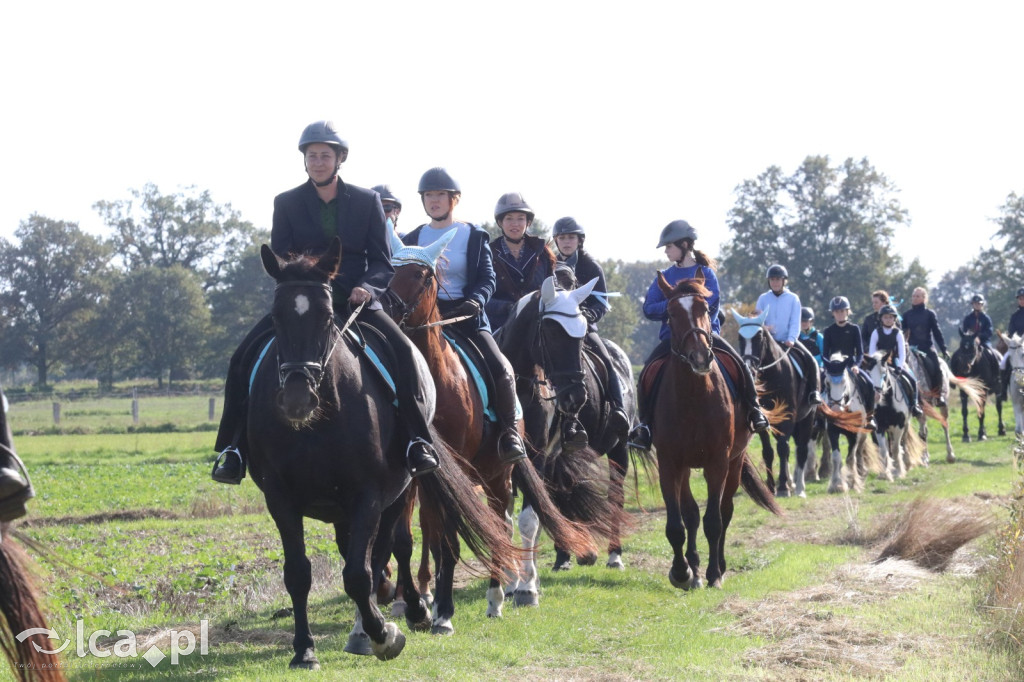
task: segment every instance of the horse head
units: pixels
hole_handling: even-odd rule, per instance
[[[309,421],[319,406],[318,390],[329,361],[340,338],[339,331],[335,325],[330,281],[340,267],[341,241],[335,237],[324,254],[318,257],[299,256],[289,261],[281,260],[266,244],[261,247],[261,256],[265,270],[277,282],[272,309],[278,361],[279,387],[277,405],[286,419],[297,427]]]
[[[436,304],[437,280],[435,275],[438,259],[458,231],[451,229],[430,245],[423,247],[403,244],[394,234],[390,235],[392,252],[391,265],[396,269],[386,292],[384,302],[389,314],[401,326],[421,326],[440,316]]]
[[[759,315],[749,318],[740,315],[735,309],[731,309],[732,314],[739,327],[739,351],[744,361],[753,373],[759,372],[764,365],[773,364],[781,357],[781,348],[776,352],[772,349],[779,346],[764,327],[764,323],[768,310],[762,311]],[[769,356],[765,357],[767,351]]]
[[[711,372],[713,358],[711,328],[707,298],[711,292],[705,288],[703,278],[687,280],[682,280],[674,286],[670,285],[660,271],[657,276],[658,285],[668,302],[667,308],[668,320],[671,331],[670,347],[672,354],[688,365],[696,375],[705,376]]]
[[[846,366],[847,356],[835,352],[831,357],[823,361],[823,366],[828,379],[826,386],[826,400],[830,407],[839,406],[844,407],[849,401],[853,391],[853,381]]]
[[[876,403],[880,402],[885,389],[889,374],[886,363],[887,355],[886,351],[876,351],[875,353],[864,355],[861,365],[862,373],[867,376],[874,389],[876,398]]]
[[[1016,369],[1024,369],[1024,335],[1015,334],[1011,337],[1001,335],[1007,346],[1007,366]]]
[[[961,341],[959,346],[950,358],[950,370],[956,376],[964,377],[969,376],[972,369],[983,351],[982,347],[975,333],[958,328]]]
[[[538,363],[554,386],[556,392],[558,409],[565,414],[575,417],[586,402],[587,398],[582,357],[583,339],[587,332],[587,323],[579,306],[591,293],[599,279],[595,278],[577,289],[567,290],[561,289],[553,275],[545,279],[535,299],[537,303],[534,335],[535,341],[534,347],[539,354]]]

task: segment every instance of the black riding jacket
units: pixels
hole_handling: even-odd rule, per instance
[[[835,353],[840,353],[846,356],[845,366],[850,367],[858,366],[863,358],[863,345],[859,326],[849,322],[844,325],[832,324],[823,331],[823,356],[827,361]]]
[[[902,314],[903,329],[908,333],[908,345],[916,347],[925,353],[931,349],[933,336],[940,351],[946,353],[946,345],[935,314],[923,304],[914,305]]]

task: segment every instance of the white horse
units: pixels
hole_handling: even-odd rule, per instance
[[[845,356],[837,353],[824,362],[826,376],[824,401],[828,420],[828,440],[831,447],[831,477],[828,493],[846,492],[850,489],[857,491],[863,490],[863,472],[870,471],[880,472],[876,449],[872,440],[865,438],[870,431],[867,426],[867,415],[864,402],[857,384],[857,379],[852,369],[845,367]],[[847,441],[846,475],[839,443],[839,436],[845,434]],[[829,415],[838,415],[834,419]]]
[[[1024,336],[1016,334],[1010,337],[1000,334],[1008,348],[1006,362],[1012,371],[1008,393],[1013,407],[1015,424],[1015,433],[1018,438],[1024,437]]]

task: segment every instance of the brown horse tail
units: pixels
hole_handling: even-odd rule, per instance
[[[524,552],[512,544],[506,522],[481,501],[474,484],[459,464],[459,457],[444,440],[431,429],[440,467],[430,474],[418,477],[417,482],[420,487],[421,503],[432,515],[436,522],[434,527],[441,536],[445,535],[442,529],[453,529],[491,574],[515,569]],[[461,556],[458,546],[451,548],[455,556]]]
[[[923,402],[921,406],[924,414],[927,418],[939,421],[943,427],[948,427],[948,422],[939,410],[930,402]]]
[[[562,451],[549,455],[539,452],[528,444],[531,459],[545,483],[548,492],[555,505],[565,517],[572,521],[584,524],[592,534],[610,539],[618,536],[623,527],[632,527],[632,517],[609,498],[607,483],[609,477],[608,470],[601,467],[598,452],[587,446],[568,454]]]
[[[841,429],[850,432],[854,432],[871,433],[871,429],[865,426],[864,413],[859,411],[855,412],[850,412],[843,410],[834,410],[826,405],[822,404],[817,407],[827,420],[833,423]]]
[[[794,417],[794,413],[786,401],[780,400],[769,406],[762,404],[762,411],[771,426],[772,431],[777,435],[781,435],[775,427],[776,425],[784,422]]]
[[[60,669],[55,667],[56,658],[38,651],[33,644],[37,644],[44,649],[49,649],[51,645],[43,635],[35,634],[20,642],[16,638],[17,634],[29,628],[47,628],[45,618],[41,611],[36,590],[27,571],[28,559],[23,550],[8,537],[4,526],[4,536],[0,546],[0,644],[11,665],[15,678],[21,682],[58,682],[66,679]]]
[[[531,502],[543,528],[547,531],[556,545],[577,556],[595,553],[597,549],[586,527],[565,518],[549,495],[543,481],[531,461],[519,461],[514,465],[512,475],[514,484],[524,493],[525,499]]]
[[[757,505],[778,516],[783,516],[783,510],[777,503],[771,491],[762,481],[747,452],[745,450],[742,455],[741,485],[745,492]]]

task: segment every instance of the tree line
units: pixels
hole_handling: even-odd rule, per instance
[[[87,234],[76,224],[35,214],[20,223],[13,242],[0,237],[0,367],[10,371],[30,367],[37,387],[46,388],[54,377],[84,377],[97,380],[102,389],[126,378],[155,377],[159,384],[192,378],[222,376],[235,345],[269,308],[274,282],[263,272],[258,250],[270,237],[226,204],[216,204],[208,192],[190,188],[168,195],[149,183],[124,199],[94,204],[109,233],[106,239]],[[859,315],[869,313],[871,291],[885,288],[897,300],[908,300],[913,287],[925,284],[928,273],[916,258],[907,264],[893,249],[893,238],[910,218],[897,199],[897,188],[865,159],[848,159],[834,166],[826,156],[810,156],[790,175],[775,165],[738,185],[727,223],[732,237],[717,256],[723,305],[747,312],[766,287],[765,273],[768,263],[783,263],[789,271],[789,287],[816,311],[819,328],[831,322],[827,306],[833,295],[846,295]],[[930,295],[948,341],[955,347],[956,327],[969,310],[968,298],[976,292],[985,296],[996,327],[1001,329],[1015,308],[1014,292],[1024,284],[1024,197],[1011,193],[999,210],[991,245],[942,278]],[[610,290],[622,293],[601,323],[601,334],[621,345],[638,364],[657,343],[658,324],[644,319],[640,307],[656,271],[669,265],[664,259],[636,262],[602,260]],[[546,236],[549,228],[538,220],[531,231]]]

